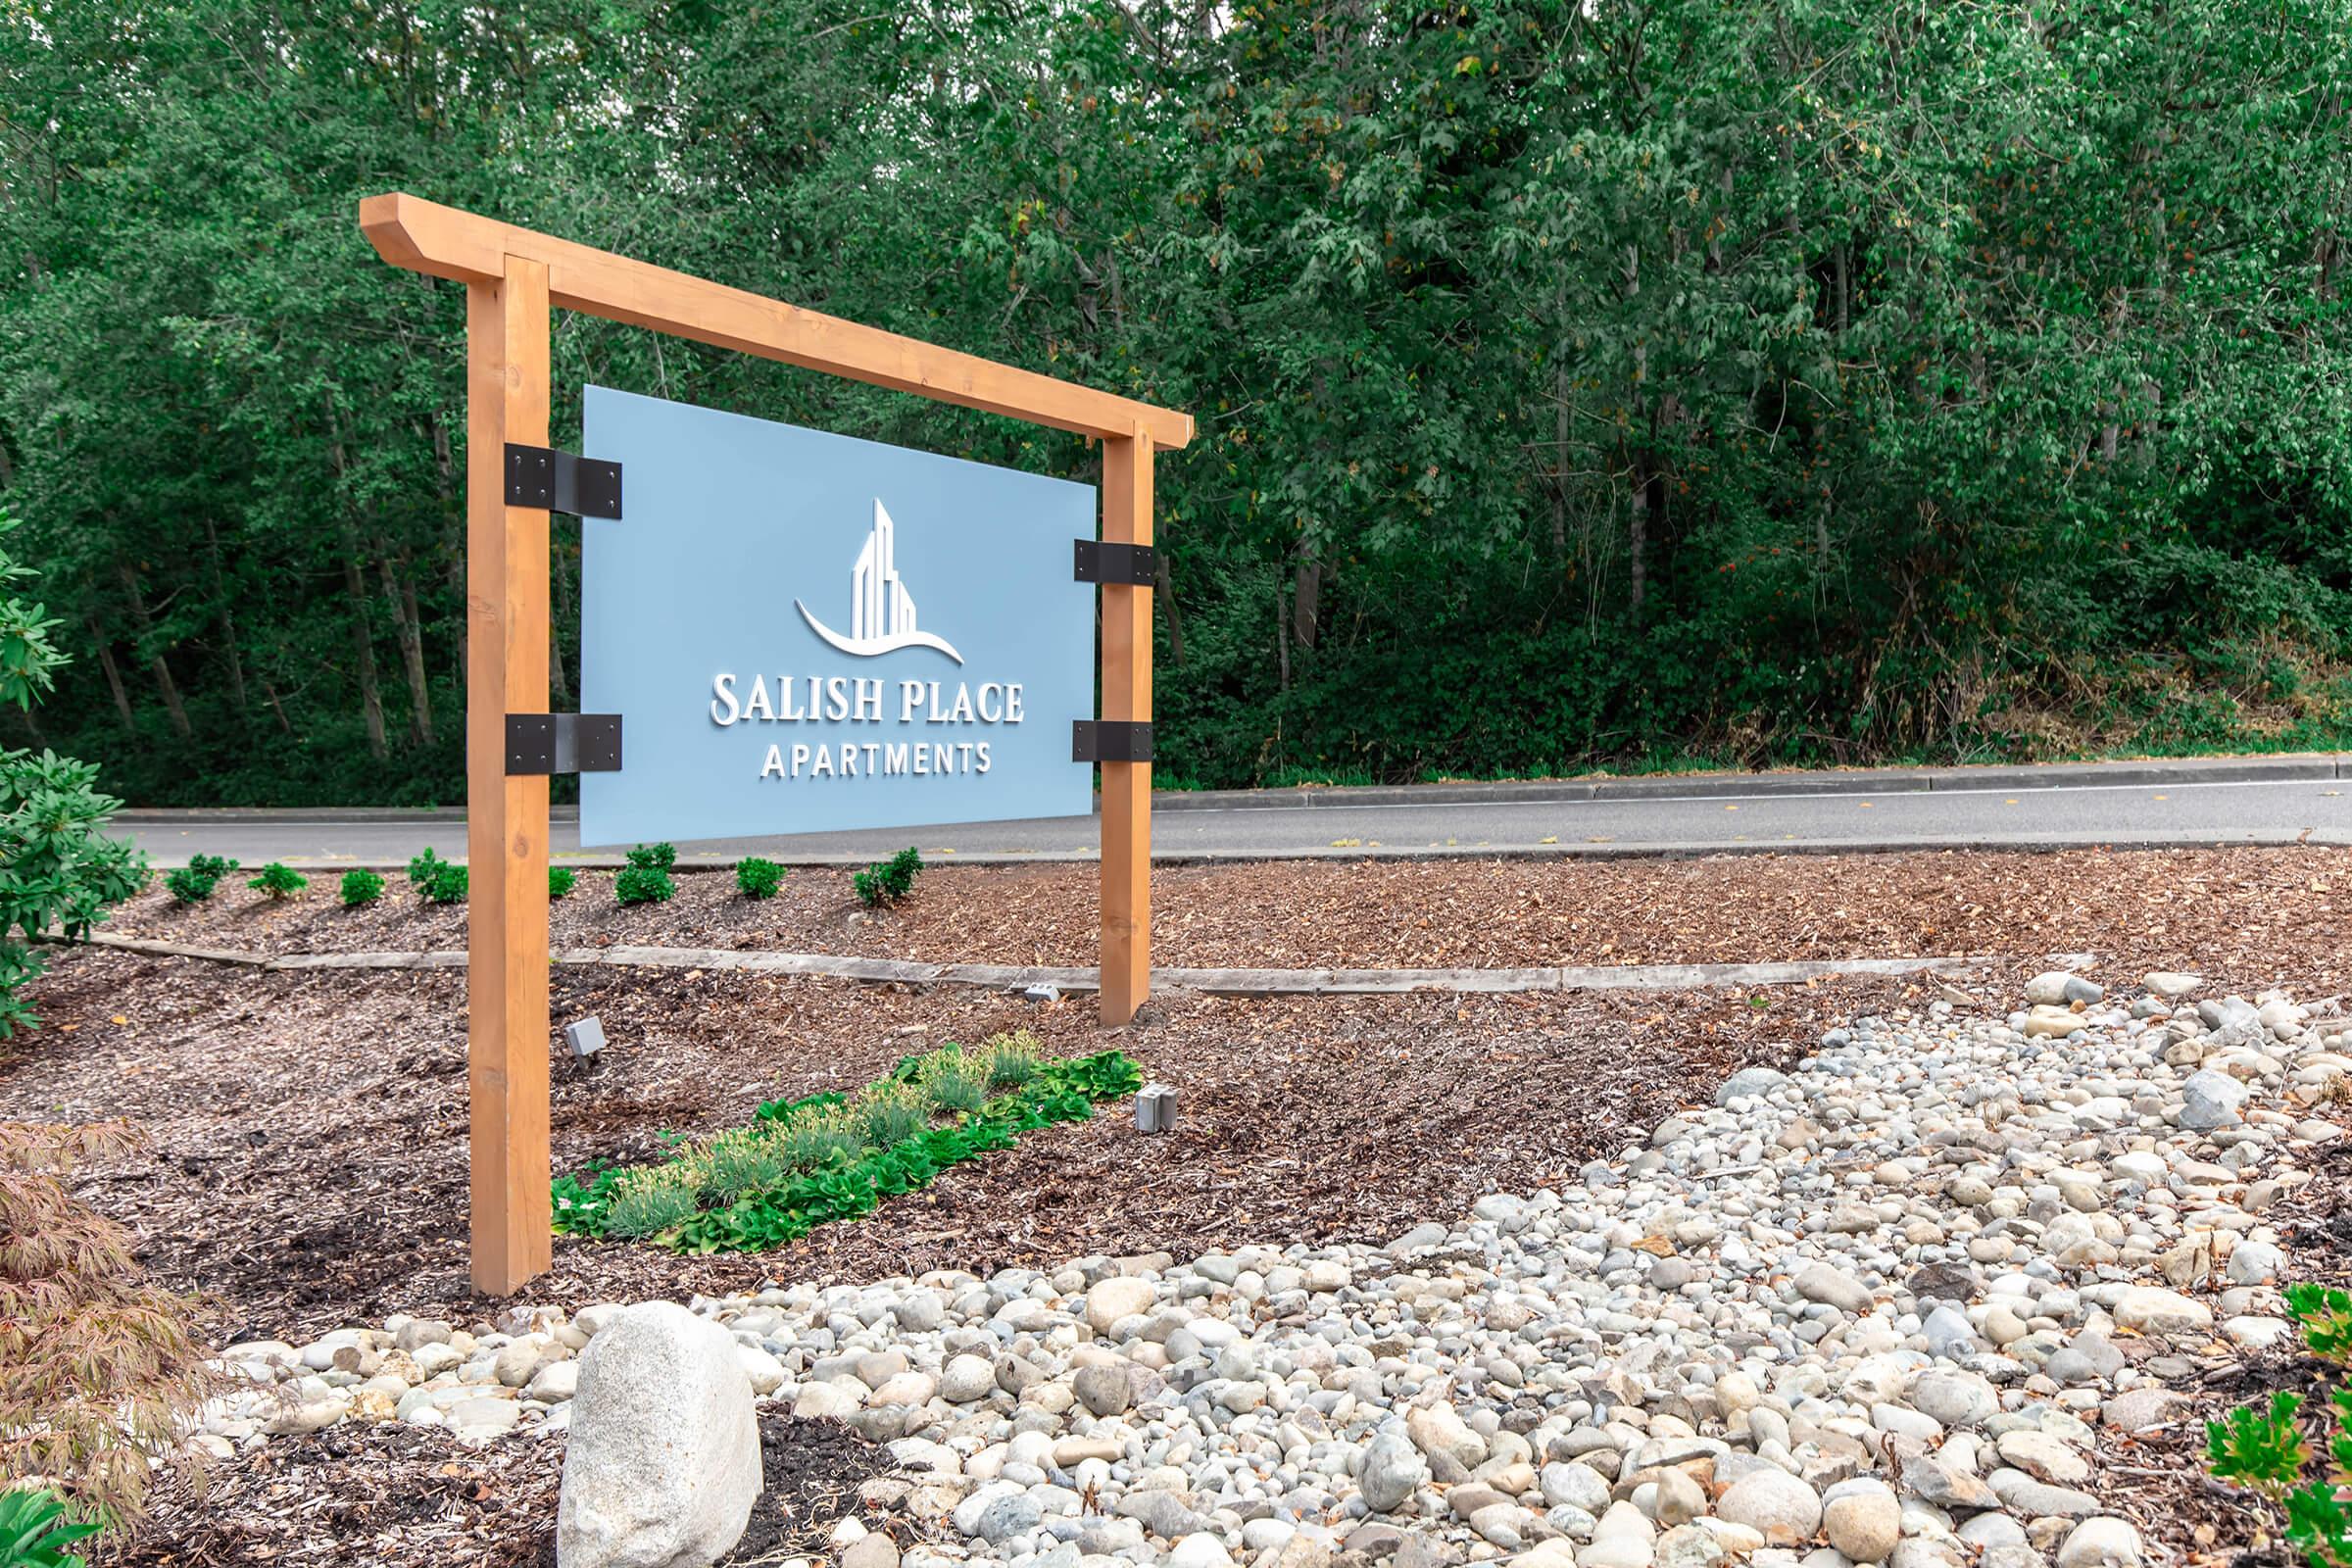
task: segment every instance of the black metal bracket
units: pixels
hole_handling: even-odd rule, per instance
[[[619,714],[543,713],[511,713],[506,716],[506,775],[516,776],[616,771],[622,767],[622,720]]]
[[[1080,538],[1074,541],[1074,577],[1076,581],[1114,585],[1152,586],[1155,580],[1156,559],[1153,547]]]
[[[540,508],[587,517],[618,519],[622,516],[622,470],[619,463],[585,458],[548,448],[510,443],[506,444],[506,503],[511,506]]]
[[[1073,724],[1073,760],[1083,762],[1149,762],[1152,760],[1152,727],[1150,721],[1077,720]]]

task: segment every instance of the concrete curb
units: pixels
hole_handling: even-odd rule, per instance
[[[1155,967],[1151,973],[1154,987],[1234,996],[1553,993],[1592,990],[1680,990],[1788,985],[1839,976],[1891,977],[1963,973],[2009,961],[1996,956],[1792,961],[1774,963],[1502,968],[1291,969]],[[837,978],[883,984],[944,985],[1008,990],[1048,984],[1067,993],[1098,990],[1097,970],[1091,968],[932,963],[847,956],[618,946],[551,950],[551,962],[564,967],[682,968]],[[83,945],[154,956],[191,958],[274,972],[464,969],[468,958],[464,951],[267,954],[198,947],[93,932]]]
[[[1853,769],[1805,772],[1671,774],[1635,777],[1221,791],[1154,791],[1154,811],[1344,808],[1368,806],[1574,802],[1596,800],[1701,799],[1735,796],[1862,796],[1905,793],[2135,787],[2205,783],[2251,783],[2352,778],[2352,755],[2306,755],[1911,769]],[[466,819],[460,808],[131,808],[116,814],[115,824],[127,827],[172,827],[194,820],[212,823],[301,821],[456,826]],[[577,821],[577,806],[555,806],[551,820]]]

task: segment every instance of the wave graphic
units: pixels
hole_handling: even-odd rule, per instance
[[[797,598],[794,605],[812,630],[829,645],[845,653],[859,657],[875,657],[910,648],[929,648],[942,653],[959,665],[964,662],[957,650],[944,639],[927,631],[906,631],[872,637],[850,637],[842,635],[824,624]]]

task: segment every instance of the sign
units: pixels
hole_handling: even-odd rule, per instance
[[[583,519],[582,711],[622,715],[623,768],[581,775],[581,843],[604,845],[1089,813],[1091,769],[1071,760],[1071,721],[1093,716],[1095,590],[1072,579],[1071,540],[1095,534],[1095,489],[1068,481],[592,386],[585,389],[583,454],[622,465],[626,520]]]

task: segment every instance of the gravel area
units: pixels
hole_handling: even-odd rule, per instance
[[[1493,1192],[1381,1241],[1291,1237],[1215,1250],[1084,1255],[1042,1269],[908,1269],[861,1283],[776,1285],[694,1302],[724,1327],[755,1394],[885,1446],[891,1472],[858,1487],[865,1508],[901,1521],[878,1552],[857,1550],[865,1520],[833,1538],[878,1568],[937,1568],[970,1560],[1037,1568],[1356,1568],[1507,1562],[1527,1568],[2125,1568],[2233,1555],[2264,1528],[2256,1505],[2197,1486],[2177,1434],[2292,1337],[2277,1288],[2297,1273],[2317,1171],[2336,1168],[2348,1025],[2334,1003],[2210,995],[2196,976],[2149,976],[2148,993],[2111,999],[2078,975],[2031,978],[2025,1007],[1976,1012],[1943,998],[1820,1029],[1799,1058],[1729,1073],[1708,1094],[1617,1127],[1613,1149],[1536,1188]],[[568,1427],[578,1360],[618,1308],[511,1307],[493,1323],[399,1313],[316,1340],[243,1344],[222,1364],[246,1385],[211,1405],[201,1443],[237,1464],[303,1431],[422,1427],[533,1467]]]
[[[1301,862],[1161,866],[1154,870],[1154,962],[1174,966],[1493,966],[1737,961],[2095,953],[2130,976],[2151,969],[2190,969],[2249,990],[2284,984],[2316,997],[2352,984],[2352,848],[2304,847],[2161,851],[1703,858],[1689,859]],[[839,953],[924,960],[1063,965],[1093,963],[1098,942],[1097,873],[1091,865],[959,866],[944,862],[925,872],[913,900],[878,918],[861,913],[843,870],[798,867],[770,902],[741,899],[728,873],[680,873],[673,903],[623,908],[612,902],[612,872],[582,872],[576,893],[552,906],[552,938],[561,947],[625,943]],[[320,872],[302,896],[274,905],[229,878],[209,904],[181,909],[157,887],[117,912],[107,928],[128,935],[270,951],[408,950],[463,946],[464,908],[421,906],[397,875],[383,905],[355,912],[335,905],[331,878]]]

